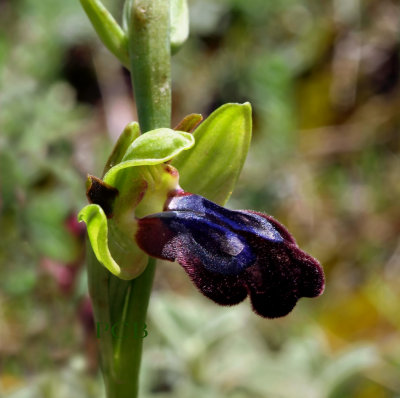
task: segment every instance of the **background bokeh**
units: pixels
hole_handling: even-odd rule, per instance
[[[400,398],[400,4],[395,0],[191,0],[191,37],[173,61],[173,119],[176,124],[186,113],[198,112],[206,115],[225,102],[251,101],[254,113],[254,135],[249,156],[229,206],[268,212],[287,226],[303,248],[323,263],[328,283],[323,297],[301,300],[291,315],[279,320],[263,320],[252,313],[247,302],[231,308],[218,307],[199,294],[176,263],[159,264],[149,315],[142,379],[143,397],[314,398]],[[128,73],[101,47],[77,0],[0,0],[0,396],[9,398],[104,397],[95,348],[96,338],[91,323],[84,267],[84,231],[75,221],[77,211],[85,204],[84,185],[86,173],[99,174],[112,145],[126,123],[136,118]],[[119,18],[122,1],[105,1]]]

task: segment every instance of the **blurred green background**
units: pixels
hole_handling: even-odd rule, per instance
[[[328,279],[325,294],[318,299],[303,299],[285,319],[263,320],[252,313],[247,302],[231,308],[218,307],[199,294],[177,264],[159,263],[150,309],[142,377],[143,397],[212,398],[390,398],[400,398],[400,3],[394,0],[191,0],[191,37],[173,61],[173,119],[176,124],[186,113],[198,112],[207,115],[222,103],[251,101],[254,112],[254,135],[250,153],[238,185],[228,205],[233,208],[249,208],[270,213],[287,226],[304,249],[322,262]],[[128,74],[99,43],[77,0],[0,0],[0,396],[9,398],[104,397],[95,348],[96,341],[87,300],[82,229],[75,221],[76,212],[85,204],[84,185],[86,173],[99,174],[112,145],[126,123],[136,118]],[[122,0],[104,1],[119,18]]]

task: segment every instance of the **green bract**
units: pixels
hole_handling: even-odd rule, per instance
[[[137,219],[153,213],[162,212],[169,193],[179,188],[179,173],[182,187],[186,191],[201,195],[220,204],[225,203],[229,197],[243,165],[248,149],[251,136],[251,104],[225,104],[211,114],[192,134],[185,131],[178,131],[167,128],[156,129],[140,135],[138,123],[130,123],[124,130],[106,164],[103,180],[90,176],[88,182],[88,198],[92,203],[84,208],[79,214],[79,221],[83,221],[87,224],[88,236],[97,260],[115,275],[122,279],[133,279],[142,273],[147,263],[147,255],[139,249],[135,241]],[[184,130],[192,130],[201,119],[201,115],[193,114],[183,119],[177,127]]]
[[[171,33],[170,39],[171,47],[171,52],[176,53],[187,39],[189,34],[189,14],[187,0],[171,0],[170,4],[171,10],[171,27],[170,25]]]
[[[118,23],[100,0],[80,0],[81,4],[98,36],[109,51],[129,70],[131,66],[130,61],[127,30],[129,25],[127,21],[132,7],[132,0],[127,0],[125,3],[123,17],[123,29]],[[187,0],[171,0],[170,5],[170,38],[171,52],[176,53],[186,40],[189,34],[189,16]]]
[[[99,37],[107,49],[116,56],[121,63],[127,68],[129,69],[130,65],[127,36],[123,30],[111,14],[101,2],[100,0],[80,0],[81,4]]]

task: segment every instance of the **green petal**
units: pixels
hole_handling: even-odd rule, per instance
[[[238,104],[224,104],[211,114],[193,133],[197,144],[190,150],[181,153],[170,163],[180,171],[180,184],[185,191],[201,195],[221,205],[225,204],[233,190],[242,168],[247,154],[251,138],[252,124],[250,103]]]
[[[192,134],[186,132],[178,131],[166,128],[162,128],[147,132],[136,139],[130,146],[123,157],[122,162],[110,169],[104,177],[105,182],[119,189],[115,184],[117,173],[124,169],[129,167],[160,164],[170,160],[181,152],[190,149],[194,144],[194,139]]]
[[[170,39],[171,47],[171,52],[175,54],[187,39],[189,35],[189,16],[187,0],[171,0],[170,6],[171,8],[171,27],[170,25],[171,33]]]
[[[115,226],[111,225],[112,229],[113,235],[118,235],[110,238],[110,242],[119,242],[113,248],[114,257],[109,249],[109,224],[106,216],[101,207],[95,204],[90,204],[83,208],[78,215],[79,222],[83,221],[86,222],[89,239],[97,260],[105,266],[111,273],[120,278],[126,280],[132,279],[140,275],[143,271],[147,263],[147,257],[129,238],[129,243],[125,241],[124,234],[118,232]],[[115,261],[114,256],[120,261]],[[132,235],[135,233],[132,230]]]
[[[197,125],[203,120],[203,118],[201,114],[190,114],[186,116],[185,116],[174,129],[174,130],[179,131],[192,132]]]

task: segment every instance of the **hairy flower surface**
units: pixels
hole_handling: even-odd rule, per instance
[[[280,223],[268,215],[247,210],[233,211],[220,206],[198,195],[190,194],[178,189],[168,198],[163,212],[147,216],[139,219],[136,240],[140,248],[151,256],[171,261],[176,261],[182,266],[198,289],[206,296],[220,305],[232,305],[240,303],[249,295],[254,311],[259,315],[269,318],[281,317],[289,313],[294,307],[300,297],[317,297],[324,291],[324,274],[318,261],[300,249],[291,235]]]

